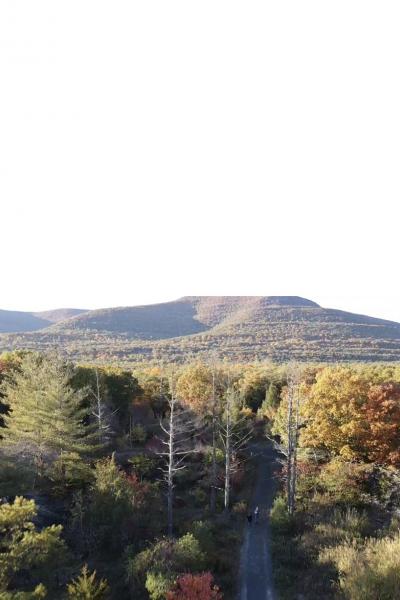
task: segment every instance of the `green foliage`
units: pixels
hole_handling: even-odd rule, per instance
[[[209,500],[208,490],[207,492],[203,487],[197,485],[193,488],[192,488],[190,492],[190,496],[193,501],[194,506],[199,507],[205,507]]]
[[[49,468],[46,473],[48,477],[53,483],[53,491],[63,493],[67,490],[81,489],[86,487],[93,482],[93,469],[82,458],[79,454],[75,452],[64,453],[57,458]]]
[[[278,495],[275,499],[272,507],[270,513],[270,518],[271,528],[276,530],[282,533],[290,533],[293,529],[294,524],[293,517],[290,516],[288,512],[286,499],[282,496]]]
[[[147,433],[145,428],[144,426],[140,424],[136,424],[131,427],[130,432],[130,439],[131,443],[141,445],[145,443],[147,437]]]
[[[46,588],[43,584],[39,584],[34,590],[30,592],[22,591],[4,592],[0,592],[0,600],[41,600],[47,597],[47,592]]]
[[[145,585],[146,589],[149,594],[150,600],[164,600],[168,591],[170,590],[173,584],[174,578],[170,575],[162,573],[155,573],[151,571],[147,573]]]
[[[113,457],[97,461],[95,465],[94,480],[90,495],[90,499],[85,521],[100,547],[114,549],[121,545],[121,539],[128,533],[129,525],[134,513],[135,499],[132,487],[124,473],[120,470]]]
[[[339,457],[336,457],[322,467],[319,478],[319,483],[323,490],[333,498],[337,502],[356,504],[363,502],[366,498],[366,480],[371,469],[368,465],[350,462],[344,460]]]
[[[132,465],[133,471],[137,474],[140,479],[145,478],[151,475],[154,471],[156,467],[156,460],[152,457],[144,454],[140,454],[130,458],[128,462]]]
[[[22,569],[29,568],[31,575],[42,579],[52,575],[57,566],[65,557],[66,550],[65,545],[61,538],[62,527],[54,525],[37,531],[32,521],[36,516],[36,508],[34,500],[27,500],[18,496],[12,504],[5,503],[0,505],[0,591],[5,592],[10,584]]]
[[[106,600],[109,596],[109,587],[107,581],[103,579],[98,581],[96,577],[96,571],[89,572],[87,565],[84,565],[78,578],[74,580],[67,586],[68,596],[71,600]]]
[[[12,377],[3,382],[2,392],[9,407],[9,413],[4,417],[6,428],[3,432],[2,444],[8,450],[31,462],[34,472],[38,476],[43,476],[47,466],[57,459],[61,462],[59,471],[62,477],[64,469],[64,455],[87,453],[91,447],[91,433],[89,427],[85,427],[83,423],[86,411],[81,404],[85,393],[76,391],[70,386],[71,368],[57,357],[43,357],[29,353],[22,360],[18,370],[14,372]]]
[[[200,572],[204,567],[206,558],[200,547],[199,542],[192,533],[188,533],[178,539],[166,538],[157,541],[146,549],[132,558],[128,556],[127,563],[127,578],[133,585],[134,581],[143,583],[148,582],[147,577],[151,572],[151,584],[156,590],[163,586],[166,581],[173,581],[170,578],[185,572]]]

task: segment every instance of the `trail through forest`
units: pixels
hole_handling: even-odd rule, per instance
[[[275,486],[273,475],[274,466],[276,465],[274,452],[271,446],[266,443],[252,445],[252,450],[257,456],[257,471],[255,488],[253,494],[251,507],[254,515],[254,509],[258,505],[260,514],[257,522],[253,521],[250,525],[246,523],[246,527],[241,554],[240,569],[240,583],[238,600],[276,600],[273,584],[270,545],[269,511],[273,501]]]

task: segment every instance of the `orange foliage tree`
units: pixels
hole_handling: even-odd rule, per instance
[[[213,578],[210,572],[199,574],[186,574],[179,577],[173,590],[167,593],[167,600],[222,600],[222,595],[217,586],[213,585]]]
[[[375,385],[371,387],[368,393],[367,399],[362,411],[366,422],[366,426],[363,438],[363,443],[369,460],[383,464],[389,464],[400,467],[400,383],[383,383],[385,384]]]

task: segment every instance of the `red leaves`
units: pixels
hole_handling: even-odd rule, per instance
[[[364,442],[368,455],[369,459],[382,464],[391,464],[396,466],[400,466],[400,385],[397,383],[384,383],[384,384],[372,386],[369,391],[367,401],[363,408],[364,417],[367,425]]]
[[[177,581],[174,590],[167,593],[167,600],[222,600],[222,596],[217,586],[213,586],[213,576],[208,572],[196,575],[188,574],[179,577]]]

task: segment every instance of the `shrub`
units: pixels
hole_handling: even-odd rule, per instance
[[[149,477],[155,469],[156,465],[156,461],[153,457],[142,454],[138,455],[130,458],[128,462],[132,465],[132,469],[138,476],[141,480],[144,477]]]
[[[159,540],[133,558],[128,557],[126,569],[128,581],[132,584],[135,581],[143,584],[145,581],[147,587],[147,576],[151,572],[154,576],[149,585],[156,586],[157,577],[154,579],[156,575],[172,576],[185,572],[197,572],[203,569],[205,564],[205,556],[200,547],[199,542],[192,533],[188,533],[176,540],[167,538]]]
[[[56,572],[57,568],[66,556],[66,546],[61,538],[62,526],[58,525],[53,525],[37,531],[33,522],[37,515],[35,502],[21,497],[16,497],[13,504],[6,503],[0,504],[0,592],[5,592],[10,584],[19,574],[23,570],[27,569],[34,578],[38,581],[48,578]]]
[[[137,444],[144,444],[147,438],[147,433],[145,427],[139,424],[135,425],[134,425],[130,431],[130,439],[132,443]]]
[[[244,500],[240,500],[240,501],[235,503],[232,508],[232,512],[236,515],[244,515],[247,513],[248,507],[247,502]]]
[[[171,588],[173,584],[173,580],[172,576],[161,573],[148,572],[146,579],[145,587],[149,594],[150,600],[164,600],[168,592]]]
[[[190,492],[190,496],[192,497],[194,505],[197,507],[202,507],[207,504],[208,500],[208,495],[206,491],[202,488],[198,486],[197,486]]]
[[[167,593],[166,600],[222,600],[222,595],[219,591],[218,587],[213,585],[213,578],[211,573],[205,573],[197,575],[186,574],[178,578],[178,579],[173,590]]]
[[[277,496],[274,501],[273,505],[270,512],[270,521],[272,529],[278,532],[283,533],[289,533],[293,529],[294,523],[293,518],[289,514],[287,510],[287,506],[285,498],[282,496]]]
[[[322,523],[318,523],[315,527],[316,533],[322,535],[324,543],[335,543],[347,541],[353,541],[357,539],[362,539],[366,534],[369,527],[369,522],[365,511],[359,512],[354,508],[348,507],[345,509],[336,508],[331,514],[327,521]]]
[[[400,533],[393,537],[388,537],[381,539],[369,539],[361,545],[351,542],[340,545],[322,552],[320,558],[321,562],[330,561],[334,563],[339,572],[339,584],[344,596],[350,600],[392,600],[399,597],[400,581]]]
[[[368,474],[371,470],[371,466],[352,462],[348,462],[337,456],[324,466],[321,470],[319,478],[319,483],[323,490],[326,492],[337,502],[356,504],[366,501],[366,493],[365,491]]]
[[[109,587],[107,581],[103,579],[99,581],[96,580],[96,571],[89,573],[87,565],[84,565],[78,578],[74,580],[67,586],[68,596],[71,600],[105,600],[109,595]]]

